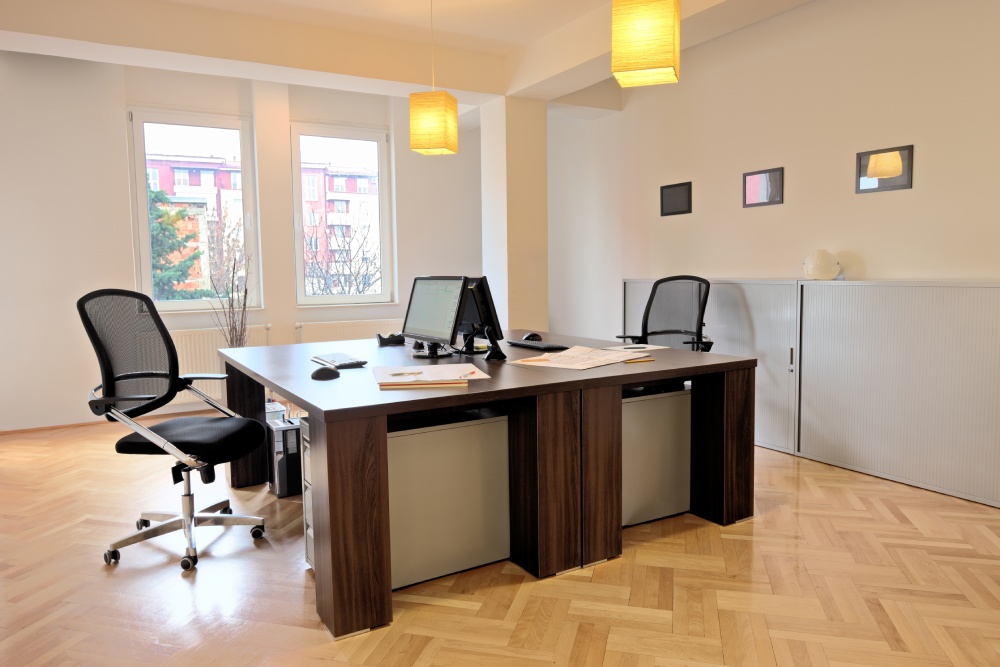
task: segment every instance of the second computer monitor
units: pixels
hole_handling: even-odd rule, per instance
[[[465,338],[461,351],[466,354],[473,354],[484,351],[475,349],[474,342],[475,337],[488,339],[490,346],[488,359],[499,359],[503,357],[497,341],[504,338],[486,276],[467,278],[467,288],[462,300],[458,330]]]
[[[450,277],[416,277],[414,281],[402,331],[404,336],[427,343],[427,356],[442,356],[450,353],[441,351],[442,347],[450,345],[455,342],[462,301],[467,289],[467,278],[463,276]]]

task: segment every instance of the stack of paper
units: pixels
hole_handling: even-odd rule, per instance
[[[649,356],[647,352],[597,349],[580,346],[574,346],[564,351],[556,353],[547,353],[537,357],[508,361],[508,363],[530,366],[535,365],[541,367],[583,370],[616,363],[634,360]]]
[[[467,386],[469,380],[482,379],[489,379],[489,375],[471,363],[449,364],[418,366],[388,367],[373,367],[372,370],[380,389],[429,387]]]

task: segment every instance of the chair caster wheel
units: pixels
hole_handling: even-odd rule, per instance
[[[138,532],[150,526],[150,521],[145,519],[140,518],[136,522],[136,528]]]
[[[120,554],[119,550],[115,549],[116,550],[109,550],[104,553],[104,561],[107,565],[111,565],[117,563],[120,558]]]
[[[251,530],[251,537],[256,540],[257,539],[261,539],[264,535],[265,530],[263,525],[256,525]]]
[[[197,556],[185,556],[180,562],[182,569],[186,571],[190,570],[196,566],[198,561]]]
[[[219,512],[220,514],[224,514],[229,515],[233,514],[233,511],[231,507],[223,507]]]

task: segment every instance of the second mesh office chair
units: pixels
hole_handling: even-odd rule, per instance
[[[192,385],[194,380],[225,379],[224,375],[179,376],[176,349],[149,296],[125,290],[103,289],[86,295],[77,302],[78,310],[98,358],[102,382],[89,394],[89,407],[93,413],[123,423],[134,432],[117,441],[116,452],[124,454],[169,454],[178,460],[173,469],[173,483],[184,483],[180,513],[144,512],[136,523],[137,532],[111,543],[104,556],[106,564],[118,563],[120,548],[182,529],[188,543],[181,567],[187,571],[198,563],[193,529],[199,525],[250,525],[254,540],[264,535],[264,518],[232,514],[228,499],[195,513],[189,472],[197,469],[204,483],[211,483],[215,477],[214,466],[243,457],[264,442],[265,428],[259,421],[240,417]],[[146,427],[133,420],[167,404],[183,389],[193,392],[226,417],[195,416],[174,418]]]
[[[667,346],[673,348],[710,352],[713,343],[703,335],[704,317],[710,286],[710,282],[697,276],[679,275],[659,279],[653,285],[645,308],[640,336],[628,334],[619,337],[631,339],[635,343]]]

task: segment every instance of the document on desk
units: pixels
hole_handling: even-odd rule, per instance
[[[574,346],[564,351],[553,353],[547,353],[540,356],[511,361],[506,363],[519,365],[580,370],[584,370],[610,364],[634,360],[650,356],[645,351],[629,351],[597,349],[581,346]]]
[[[372,371],[378,384],[381,389],[450,386],[466,386],[470,380],[489,379],[489,375],[471,363],[450,364],[419,366],[385,367],[372,367]]]
[[[649,344],[631,344],[629,345],[609,346],[601,349],[615,351],[630,351],[635,352],[655,350],[666,349],[670,349],[669,347]]]

